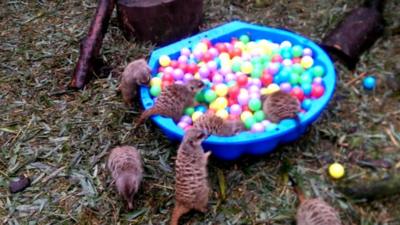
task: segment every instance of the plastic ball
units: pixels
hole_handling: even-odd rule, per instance
[[[189,116],[193,116],[192,115],[195,111],[194,107],[188,107],[184,109],[184,114]]]
[[[212,47],[208,50],[208,51],[210,55],[212,55],[214,58],[218,56],[218,50],[216,48]]]
[[[185,115],[183,116],[182,116],[180,121],[183,122],[188,123],[186,124],[191,124],[192,122],[192,120],[190,116],[186,115]]]
[[[306,69],[310,68],[310,66],[311,68],[314,62],[313,58],[310,56],[303,56],[300,63],[302,67],[304,67]]]
[[[293,56],[294,57],[298,57],[302,56],[303,52],[303,47],[299,45],[294,45],[296,46],[293,46],[291,50],[292,50],[291,52]]]
[[[252,71],[251,73],[251,77],[254,78],[260,78],[262,76],[263,72],[263,70],[261,66],[255,66]]]
[[[226,74],[224,79],[227,83],[231,81],[235,81],[236,83],[235,79],[236,81],[236,77],[233,73],[229,73],[227,74]]]
[[[290,93],[291,95],[295,97],[300,101],[302,101],[304,98],[304,94],[303,90],[299,87],[294,87]]]
[[[155,86],[151,86],[150,90],[150,94],[153,96],[155,96],[155,97],[160,95],[161,91],[161,86],[157,85],[153,85]]]
[[[237,104],[234,104],[230,106],[229,110],[230,114],[234,115],[238,115],[239,116],[241,114],[242,110],[241,106]]]
[[[301,104],[301,108],[307,111],[311,108],[312,104],[312,100],[310,99],[304,99],[302,103]]]
[[[303,91],[306,96],[310,96],[312,91],[312,85],[309,83],[305,83],[301,85],[301,87]]]
[[[323,81],[324,80],[320,77],[316,77],[313,79],[313,83],[316,84],[322,85]]]
[[[150,81],[150,86],[161,86],[162,80],[158,77],[153,77]]]
[[[292,85],[295,85],[299,83],[300,81],[300,75],[296,73],[291,73],[290,76],[289,80]]]
[[[173,76],[175,80],[182,80],[184,75],[183,71],[180,69],[175,69],[173,72]]]
[[[187,56],[188,57],[191,53],[190,49],[188,48],[183,48],[180,50],[180,54],[184,56]]]
[[[225,109],[221,109],[217,111],[215,115],[223,119],[227,119],[229,115],[229,114]]]
[[[247,118],[251,118],[253,115],[251,112],[246,110],[247,111],[243,111],[240,116],[240,119],[244,122]]]
[[[225,109],[228,105],[228,100],[224,97],[218,97],[215,101],[216,106],[214,106],[218,109]]]
[[[315,98],[318,98],[320,97],[324,94],[324,90],[325,91],[323,86],[321,85],[313,84],[312,87],[311,96]]]
[[[231,68],[233,72],[237,72],[241,71],[241,63],[237,61],[236,61],[232,64],[232,68]]]
[[[240,93],[237,98],[239,104],[243,106],[243,105],[247,105],[249,100],[249,95],[246,93]]]
[[[251,132],[257,133],[265,131],[263,130],[265,129],[263,124],[261,123],[254,123],[251,127]]]
[[[253,70],[253,64],[252,66],[251,62],[250,62],[244,61],[246,62],[243,62],[240,68],[241,72],[242,72],[246,74],[250,74]]]
[[[196,111],[200,111],[204,113],[208,110],[207,109],[204,105],[199,105],[194,108],[195,110]]]
[[[278,63],[270,63],[268,69],[268,73],[272,75],[276,74],[279,70],[280,68],[280,64]]]
[[[202,78],[207,78],[209,76],[210,72],[210,70],[206,67],[204,66],[199,69],[199,73]]]
[[[312,73],[314,77],[322,77],[324,75],[325,71],[324,67],[319,65],[315,66],[312,69]]]
[[[364,89],[369,90],[373,90],[375,88],[376,84],[376,78],[372,76],[368,76],[364,78],[363,81],[363,85]]]
[[[278,126],[277,124],[273,123],[269,123],[268,126],[265,127],[265,129],[268,133],[269,132],[277,130]]]
[[[184,130],[186,132],[194,126],[191,125],[189,125],[185,127]]]
[[[263,86],[267,86],[272,83],[273,79],[273,76],[268,73],[264,73],[261,77],[260,80],[261,78],[261,82]]]
[[[309,48],[304,48],[303,51],[303,56],[312,56],[313,54],[312,50]]]
[[[290,47],[288,48],[292,47],[292,43],[290,41],[286,40],[282,42],[281,41],[280,48],[284,48],[287,47],[285,48]]]
[[[228,95],[232,98],[237,98],[237,96],[238,96],[240,92],[240,88],[236,85],[232,85],[234,86],[229,87],[228,91]]]
[[[291,84],[287,82],[283,82],[285,83],[281,83],[280,86],[280,90],[281,90],[286,93],[289,93],[291,90]]]
[[[291,59],[285,59],[282,61],[282,65],[286,67],[289,67],[293,64]]]
[[[295,73],[299,74],[299,75],[303,73],[304,71],[303,67],[299,64],[298,63],[294,63],[296,64],[293,64],[292,68],[292,72]]]
[[[217,94],[212,90],[211,89],[207,90],[204,94],[204,100],[209,103],[213,102],[217,97]]]
[[[192,121],[195,121],[204,114],[204,113],[200,111],[197,111],[193,113],[192,116]]]
[[[250,98],[248,105],[250,110],[254,111],[252,112],[260,110],[262,105],[261,101],[260,100],[256,98],[252,98],[251,100]]]
[[[254,124],[256,123],[255,119],[253,117],[249,117],[245,119],[244,124],[247,129],[250,129],[253,125]]]
[[[263,111],[261,110],[254,112],[254,116],[253,117],[256,121],[257,122],[261,122],[265,119],[265,115]]]
[[[188,123],[182,122],[182,121],[178,123],[177,126],[183,129],[185,129],[188,125]]]
[[[265,94],[268,95],[280,90],[280,89],[279,85],[278,85],[274,83],[273,83],[269,85],[268,86]]]
[[[305,83],[311,84],[313,80],[312,75],[308,72],[307,71],[305,72],[301,75],[299,80],[300,84],[307,84]]]
[[[242,43],[246,44],[250,41],[250,37],[247,35],[241,35],[239,38],[239,39]]]
[[[264,120],[260,122],[264,125],[265,128],[270,124],[272,123],[268,120]]]
[[[271,62],[279,63],[283,61],[283,59],[281,55],[277,54],[275,55],[271,58]]]
[[[215,87],[215,92],[219,97],[223,97],[227,95],[228,91],[228,87],[224,84],[217,84]]]
[[[220,84],[223,83],[224,79],[224,78],[223,76],[219,74],[215,74],[212,78],[212,82],[216,84]]]
[[[339,163],[335,162],[336,163],[331,164],[328,169],[329,174],[332,178],[337,179],[339,179],[343,177],[345,173],[345,170],[343,166]]]
[[[171,60],[169,56],[167,55],[162,55],[159,59],[159,64],[164,67],[168,66],[170,64]]]
[[[248,77],[244,74],[240,75],[236,78],[238,79],[236,80],[238,85],[241,86],[246,86],[248,82]]]

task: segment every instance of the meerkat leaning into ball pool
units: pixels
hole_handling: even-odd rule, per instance
[[[290,118],[294,119],[299,120],[297,113],[300,112],[300,103],[297,98],[292,96],[289,94],[282,91],[277,91],[267,95],[261,96],[263,103],[263,110],[266,116],[271,122],[276,123],[280,122],[281,120]]]
[[[213,114],[206,113],[198,118],[198,119],[194,121],[194,127],[200,129],[204,130],[209,134],[211,134],[219,136],[232,136],[237,134],[243,131],[245,131],[245,127],[242,121],[238,120],[224,120],[221,118]]]

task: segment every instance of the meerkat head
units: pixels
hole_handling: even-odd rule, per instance
[[[145,59],[139,59],[135,61],[136,66],[139,77],[137,79],[137,84],[140,85],[146,85],[146,86],[150,83],[151,77],[151,70],[147,63]]]
[[[243,122],[239,120],[235,120],[230,122],[230,126],[232,131],[232,133],[237,134],[245,130],[245,127]]]
[[[201,144],[203,140],[207,138],[209,136],[207,132],[204,130],[196,128],[192,128],[187,131],[186,132],[184,138],[184,142],[188,142],[189,143],[193,146],[197,146]]]
[[[205,85],[203,82],[203,81],[197,79],[193,79],[188,81],[187,86],[189,87],[190,91],[195,92],[197,92],[201,90]]]

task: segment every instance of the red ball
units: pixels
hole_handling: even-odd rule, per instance
[[[273,76],[267,72],[266,73],[266,69],[265,71],[261,77],[260,81],[261,80],[263,86],[267,86],[273,82]]]
[[[185,72],[194,74],[197,73],[198,69],[198,66],[197,65],[192,63],[192,64],[187,65],[187,70]]]
[[[243,106],[242,107],[242,112],[247,111],[251,111],[248,106],[249,105],[245,105]]]
[[[174,80],[174,78],[172,74],[168,73],[164,73],[162,77],[163,84],[165,82],[173,82]]]
[[[212,60],[213,58],[211,54],[207,51],[207,52],[204,53],[202,59],[204,62],[208,62]]]
[[[201,40],[201,42],[206,44],[209,49],[212,45],[211,41],[208,39],[205,38]]]
[[[229,54],[231,58],[235,57],[236,56],[240,57],[242,53],[241,49],[237,48],[233,48],[233,50],[232,48],[230,52],[229,50]]]
[[[325,91],[323,86],[318,84],[313,84],[312,86],[311,95],[312,97],[317,98],[321,97],[324,93],[324,91]]]
[[[236,103],[236,100],[235,99],[230,97],[229,99],[228,97],[228,106],[230,106]]]
[[[185,72],[187,72],[187,66],[189,66],[185,63],[179,63],[178,68]]]
[[[163,72],[165,68],[166,67],[161,67],[161,65],[158,69],[158,72]]]
[[[237,84],[242,87],[242,86],[246,86],[248,82],[248,78],[247,75],[243,74],[237,77]]]
[[[164,89],[165,89],[165,87],[170,85],[174,82],[172,81],[163,81],[161,85],[161,88]]]
[[[295,63],[300,64],[301,60],[301,58],[299,57],[294,58],[292,60],[292,64],[297,64]]]
[[[228,53],[234,49],[233,45],[229,43],[225,43],[226,48]]]
[[[299,87],[295,87],[291,90],[290,94],[295,97],[300,101],[302,101],[304,98],[304,94],[303,90]]]
[[[282,56],[280,55],[274,55],[271,60],[273,62],[282,62],[283,60]]]
[[[179,64],[177,60],[171,60],[170,65],[172,68],[177,68]]]
[[[234,47],[235,43],[239,40],[237,38],[233,37],[232,36],[230,44],[231,43]]]
[[[227,48],[226,48],[225,44],[221,43],[217,43],[215,46],[215,47],[218,51],[219,53],[226,52],[227,52]]]
[[[232,98],[236,99],[240,92],[240,88],[237,86],[235,85],[231,87],[228,90],[228,94],[230,98]]]

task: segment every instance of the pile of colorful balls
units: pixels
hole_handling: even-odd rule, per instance
[[[194,121],[205,113],[213,113],[221,118],[231,120],[238,119],[242,120],[248,130],[255,132],[262,132],[276,129],[277,125],[269,121],[262,109],[262,102],[260,97],[281,90],[295,96],[301,103],[302,113],[306,112],[312,105],[312,101],[322,96],[325,90],[322,78],[325,74],[325,68],[314,61],[312,49],[298,45],[294,45],[287,40],[280,43],[275,43],[267,39],[251,40],[248,35],[243,35],[238,38],[234,38],[229,42],[212,43],[208,40],[204,39],[191,48],[181,48],[179,58],[171,59],[168,55],[164,55],[159,58],[160,67],[157,74],[151,79],[150,88],[150,93],[155,100],[165,86],[175,83],[185,83],[192,78],[200,79],[206,84],[204,89],[196,95],[198,106],[186,108],[178,126],[185,130],[191,127]]]

